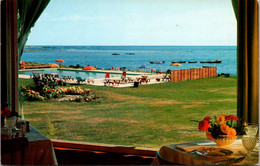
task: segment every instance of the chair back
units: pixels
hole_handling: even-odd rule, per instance
[[[110,78],[110,73],[108,72],[106,72],[105,78]]]

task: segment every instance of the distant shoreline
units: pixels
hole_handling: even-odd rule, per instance
[[[60,47],[65,46],[63,47],[72,46],[87,47],[98,46],[107,47],[105,46],[110,47],[112,46],[113,47],[119,46],[117,47],[150,47],[148,46],[155,47],[176,47],[174,46],[179,47],[238,47],[235,45],[27,45],[23,48],[35,48],[52,47]]]
[[[236,61],[237,46],[161,46],[122,46],[57,46],[37,45],[33,46],[27,45],[24,50],[21,61],[27,61],[45,63],[55,63],[58,58],[64,60],[63,66],[77,65],[84,66],[90,65],[101,69],[122,68],[133,71],[138,70],[141,65],[146,65],[152,69],[164,71],[173,70],[194,68],[198,68],[206,65],[218,67],[218,73],[229,73],[233,75],[237,75],[236,66],[237,66]],[[171,66],[172,62],[179,62],[177,61],[196,62],[198,63],[185,63],[180,66]],[[216,60],[222,60],[222,63],[202,64],[198,62],[203,61],[213,61]],[[149,62],[161,62],[166,61],[162,64],[152,64]],[[150,69],[144,69],[142,70],[150,71]],[[119,54],[116,56],[112,54]]]

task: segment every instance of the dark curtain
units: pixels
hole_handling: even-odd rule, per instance
[[[1,6],[1,60],[1,78],[0,76],[1,82],[1,104],[8,102],[8,106],[11,111],[17,111],[18,106],[17,103],[18,85],[17,81],[18,75],[18,71],[16,66],[17,64],[17,23],[16,19],[17,15],[17,11],[16,0],[2,0],[1,2],[0,0]]]
[[[258,0],[232,0],[232,3],[237,21],[237,73],[238,78],[237,101],[237,113],[238,117],[243,119],[244,121],[252,123],[259,123],[259,61],[259,21]]]
[[[18,49],[18,54],[19,60],[22,54],[23,50],[27,40],[30,33],[31,28],[33,27],[35,23],[50,1],[51,0],[18,0],[17,3],[17,29]]]

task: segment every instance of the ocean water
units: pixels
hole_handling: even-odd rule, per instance
[[[86,65],[96,66],[97,68],[106,69],[126,67],[126,70],[139,70],[140,65],[146,65],[157,70],[163,70],[161,71],[184,69],[195,68],[199,68],[203,66],[217,66],[217,73],[229,73],[232,75],[237,75],[237,69],[236,46],[32,46],[34,47],[27,46],[24,50],[21,61],[27,61],[45,63],[56,63],[56,59],[63,59],[66,66],[75,65],[88,66]],[[182,66],[170,66],[172,61],[197,61],[197,63],[183,63]],[[200,61],[205,61],[208,60],[222,60],[222,63],[216,64],[200,63]],[[165,61],[165,64],[150,64],[150,61]],[[125,53],[134,53],[134,55],[130,55]],[[121,54],[119,55],[111,55],[114,53]],[[142,69],[149,71],[152,69]]]

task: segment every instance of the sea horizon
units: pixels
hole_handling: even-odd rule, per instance
[[[235,47],[233,46],[237,47],[237,45],[25,45],[25,49],[27,47],[47,46],[136,46],[134,47],[138,46],[142,47],[140,46],[174,46],[172,47],[176,46],[179,47],[192,46],[196,47],[196,46],[200,47],[209,46],[209,47],[211,46],[216,47],[220,46],[224,46],[224,47],[228,46]]]

